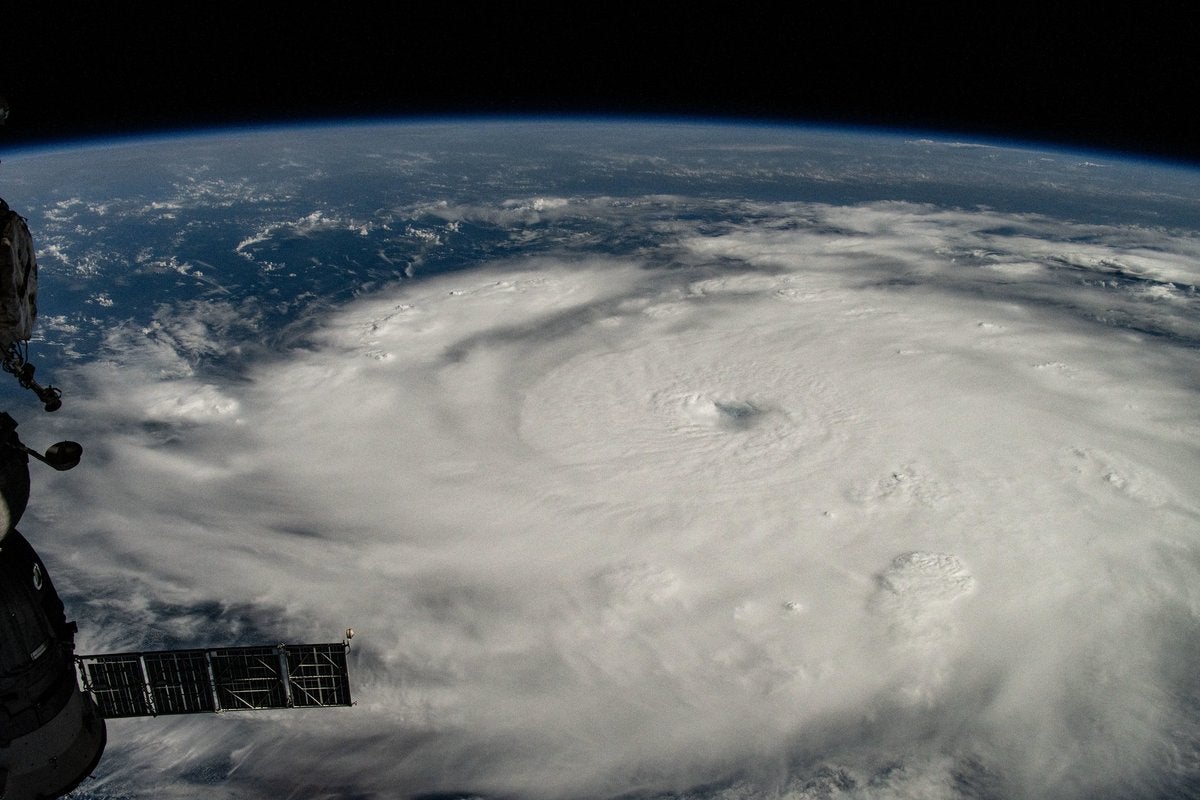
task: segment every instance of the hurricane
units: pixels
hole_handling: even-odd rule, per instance
[[[84,463],[70,474],[37,474],[26,522],[90,651],[327,637],[353,625],[353,709],[109,721],[109,755],[79,797],[752,798],[1183,797],[1200,787],[1200,382],[1200,237],[1195,226],[1200,180],[1195,171],[1019,147],[839,132],[721,126],[461,125],[295,130],[115,146],[100,165],[71,151],[6,158],[4,171],[40,245],[44,353],[65,396],[61,412],[21,418],[25,440],[70,435],[85,445]]]

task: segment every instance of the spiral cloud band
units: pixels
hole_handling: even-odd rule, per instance
[[[88,455],[98,467],[59,477],[30,515],[59,531],[58,569],[94,592],[79,617],[161,617],[163,608],[209,608],[228,633],[273,621],[299,630],[357,628],[352,667],[358,706],[309,724],[287,715],[221,719],[222,735],[198,719],[112,722],[112,765],[93,790],[122,786],[151,769],[224,777],[238,796],[363,796],[458,792],[500,797],[1044,797],[1161,796],[1197,784],[1200,633],[1200,304],[1195,295],[1200,238],[1163,230],[1069,223],[1036,215],[894,203],[743,203],[738,224],[663,223],[657,245],[620,258],[549,249],[375,292],[329,313],[302,345],[258,362],[238,381],[192,369],[189,354],[223,347],[220,301],[162,314],[154,338],[118,327],[108,334],[108,360],[77,367],[75,414],[101,431]],[[620,218],[619,202],[546,197],[491,207],[431,206],[443,221]],[[222,631],[197,611],[172,618],[215,637]],[[93,650],[130,645],[95,626]]]

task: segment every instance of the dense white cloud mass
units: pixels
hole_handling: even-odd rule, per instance
[[[96,797],[137,784],[158,797],[178,792],[153,776],[225,777],[228,796],[369,796],[458,790],[537,799],[678,791],[688,797],[1084,797],[1150,794],[1196,774],[1196,657],[1200,652],[1200,413],[1197,409],[1196,239],[1119,228],[1078,230],[1050,220],[892,204],[845,207],[784,204],[759,208],[760,222],[664,239],[672,269],[631,260],[534,259],[505,262],[371,296],[331,315],[307,347],[255,370],[252,382],[219,385],[192,373],[186,354],[223,341],[193,308],[156,324],[172,336],[109,337],[112,360],[80,367],[71,415],[99,427],[87,468],[57,479],[30,514],[62,532],[54,547],[62,582],[110,587],[77,612],[81,618],[138,618],[137,603],[220,604],[222,620],[315,639],[356,626],[353,679],[358,708],[309,716],[110,722],[112,770],[90,785]],[[85,650],[139,646],[140,631],[85,628]]]
[[[106,313],[96,355],[54,376],[71,391],[56,417],[21,419],[25,441],[80,438],[86,463],[71,474],[39,474],[25,520],[80,626],[82,651],[334,638],[349,624],[359,632],[351,658],[355,709],[110,722],[110,748],[86,798],[483,796],[533,798],[1063,798],[1184,796],[1200,786],[1200,297],[1200,236],[1168,225],[1083,223],[1087,213],[1049,215],[919,203],[738,201],[725,183],[744,172],[746,148],[655,161],[607,142],[597,175],[626,170],[593,193],[532,178],[545,158],[495,174],[491,201],[448,189],[455,170],[427,181],[429,197],[299,209],[280,198],[306,196],[304,164],[278,164],[278,187],[235,175],[180,179],[175,197],[66,201],[46,213],[48,262]],[[363,291],[378,287],[367,262],[418,278],[329,309],[309,309],[277,288],[297,273],[336,274],[297,241],[365,242],[346,263]],[[782,180],[891,182],[895,196],[919,196],[924,177],[831,148],[827,153],[795,148],[788,174],[763,167],[764,197]],[[163,287],[146,319],[117,317],[142,296],[109,290],[121,258],[76,215],[127,216],[159,238],[132,248],[133,278]],[[206,220],[174,221],[197,202],[232,213],[211,223],[229,263],[208,264],[179,244]],[[955,148],[978,162],[929,159],[966,184],[984,181],[990,149]],[[1120,176],[1069,195],[1078,208],[1114,203]],[[70,357],[88,319],[43,319]],[[428,161],[415,148],[387,156],[422,179]],[[320,323],[282,336],[277,321],[300,309]],[[426,277],[426,263],[455,252],[454,273]],[[1039,180],[1041,160],[1030,158],[1012,185]],[[614,186],[641,182],[660,188],[616,197]]]

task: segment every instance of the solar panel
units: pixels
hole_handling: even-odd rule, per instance
[[[346,646],[340,644],[319,644],[286,646],[289,666],[288,675],[291,698],[294,707],[342,706],[351,704],[346,657]]]
[[[105,718],[166,715],[258,709],[351,706],[346,655],[348,644],[336,643],[158,651],[77,657],[78,671],[82,690],[90,695]]]
[[[214,711],[214,701],[208,676],[207,665],[204,651],[161,651],[142,654],[142,661],[145,667],[146,684],[150,688],[155,714],[195,713]]]
[[[213,672],[213,680],[220,706],[224,709],[238,708],[245,709],[284,708],[288,707],[281,667],[281,658],[286,655],[286,649],[269,647],[249,647],[245,648],[225,648],[210,652],[210,661]]]
[[[106,718],[144,716],[154,714],[147,692],[143,669],[138,654],[122,654],[118,655],[97,657],[83,663],[84,676],[83,685]]]

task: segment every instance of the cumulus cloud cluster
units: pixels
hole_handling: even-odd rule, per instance
[[[406,284],[331,312],[303,347],[256,361],[238,381],[196,369],[197,355],[236,345],[255,329],[227,303],[160,310],[152,330],[112,332],[106,357],[72,373],[78,399],[48,426],[87,429],[87,468],[46,480],[25,523],[56,531],[46,554],[72,596],[85,650],[145,647],[147,629],[184,644],[261,636],[322,640],[352,624],[360,633],[351,661],[357,708],[301,716],[112,722],[110,758],[89,790],[99,797],[136,787],[159,798],[198,790],[214,796],[387,796],[447,791],[523,797],[1152,797],[1197,786],[1200,615],[1200,415],[1196,399],[1200,239],[1161,231],[1071,224],[1047,218],[893,203],[846,206],[761,203],[735,223],[665,228],[654,251],[619,259],[548,253]],[[502,204],[492,216],[510,222],[571,214],[571,202],[544,199]]]

